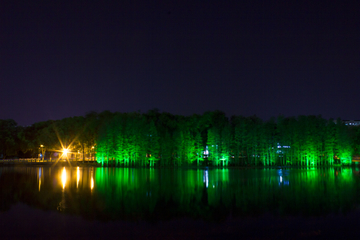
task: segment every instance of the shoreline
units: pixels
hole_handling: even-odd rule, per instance
[[[355,163],[350,165],[336,165],[314,166],[302,166],[284,165],[262,166],[246,165],[248,166],[198,166],[200,167],[194,166],[159,166],[151,167],[153,169],[183,169],[187,170],[191,169],[195,170],[196,169],[203,169],[201,170],[210,169],[315,169],[328,168],[351,167],[356,167]],[[15,160],[13,161],[6,161],[0,160],[0,166],[49,166],[53,167],[58,166],[64,167],[62,166],[81,167],[94,167],[117,168],[143,168],[150,169],[149,166],[115,166],[112,164],[102,164],[95,161],[89,161],[81,162],[83,161],[69,162],[62,162],[64,161],[58,162],[20,162]]]

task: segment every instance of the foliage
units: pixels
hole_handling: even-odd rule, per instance
[[[28,155],[33,157],[39,155],[39,146],[42,145],[49,154],[57,149],[69,148],[78,160],[83,160],[87,157],[96,155],[96,159],[99,163],[123,166],[198,166],[211,165],[218,166],[241,165],[258,165],[262,166],[283,165],[313,166],[339,164],[350,164],[354,154],[359,154],[360,144],[360,127],[346,127],[339,118],[337,121],[324,119],[320,116],[303,116],[286,118],[282,116],[265,121],[255,116],[246,117],[240,116],[233,116],[229,118],[221,111],[206,112],[202,115],[182,116],[174,115],[154,109],[144,114],[111,112],[107,111],[99,113],[93,112],[88,113],[84,116],[74,117],[55,121],[39,122],[27,127],[20,127],[12,120],[0,120],[0,153],[2,157]]]

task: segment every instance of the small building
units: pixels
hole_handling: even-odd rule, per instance
[[[348,126],[360,126],[360,120],[342,120],[343,123]]]

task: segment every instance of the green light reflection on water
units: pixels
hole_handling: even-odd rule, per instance
[[[102,219],[146,219],[150,218],[167,219],[180,216],[187,216],[214,220],[225,218],[230,212],[234,215],[255,215],[267,213],[286,215],[322,215],[326,214],[351,211],[359,205],[358,191],[360,190],[359,173],[355,168],[293,169],[176,169],[116,168],[66,168],[68,178],[66,182],[66,188],[62,187],[61,174],[64,168],[28,168],[1,169],[0,182],[0,197],[4,202],[22,201],[28,204],[39,204],[38,208],[51,209],[60,202],[66,202],[66,207],[62,211]],[[14,197],[8,194],[14,192]]]

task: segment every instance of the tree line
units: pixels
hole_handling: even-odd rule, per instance
[[[314,166],[340,164],[351,164],[352,157],[359,154],[360,136],[360,128],[355,126],[345,126],[340,119],[334,120],[327,120],[319,116],[278,117],[265,121],[255,116],[246,117],[238,116],[227,117],[224,112],[218,111],[205,112],[201,115],[181,116],[163,112],[154,109],[142,114],[138,112],[126,113],[104,111],[100,113],[92,112],[88,113],[84,116],[65,118],[61,120],[41,122],[26,127],[18,126],[14,120],[0,120],[0,154],[2,158],[15,157],[37,157],[42,150],[52,157],[51,153],[62,148],[69,148],[72,153],[82,160],[92,154],[99,163],[121,166],[221,166],[240,166],[251,165],[262,166],[283,165]]]

